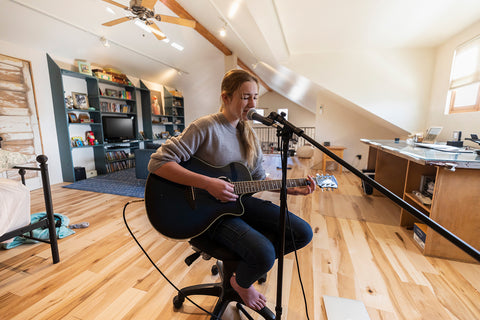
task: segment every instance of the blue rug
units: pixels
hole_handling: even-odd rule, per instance
[[[68,188],[101,193],[105,193],[140,198],[144,198],[144,190],[146,182],[146,179],[136,179],[135,168],[130,169],[127,169],[83,180],[67,185],[63,186],[64,188]]]

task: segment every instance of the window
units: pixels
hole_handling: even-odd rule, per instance
[[[447,102],[450,113],[467,112],[480,111],[480,36],[477,37],[460,46],[455,50],[451,75],[450,86],[447,98]]]

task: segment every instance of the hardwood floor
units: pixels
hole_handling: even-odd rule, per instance
[[[364,303],[371,319],[480,319],[480,265],[423,256],[413,240],[411,232],[397,226],[398,216],[389,212],[390,205],[386,199],[363,195],[359,179],[350,173],[336,175],[340,186],[338,190],[330,192],[318,191],[307,197],[289,196],[289,209],[310,222],[315,233],[311,244],[298,252],[301,274],[306,294],[310,319],[327,319],[322,296],[327,295],[359,300]],[[43,244],[23,245],[13,249],[0,251],[0,319],[209,319],[209,317],[188,302],[178,311],[173,310],[172,301],[175,291],[153,267],[140,250],[127,231],[122,218],[123,205],[133,198],[68,189],[59,184],[52,187],[55,212],[66,214],[72,223],[87,221],[91,224],[87,229],[77,229],[75,234],[59,241],[61,262],[56,265],[52,264],[49,245]],[[179,287],[197,283],[217,281],[219,277],[209,274],[213,261],[198,260],[188,268],[182,259],[192,253],[188,244],[165,239],[152,229],[144,212],[143,203],[133,203],[127,207],[127,220],[135,235],[162,271]],[[306,319],[294,256],[290,254],[285,259],[284,267],[283,314],[282,319]],[[271,309],[275,310],[276,288],[276,264],[264,284],[255,286],[266,294]],[[313,172],[310,160],[292,159],[289,178],[302,177]],[[42,211],[42,196],[40,190],[32,191],[32,212]],[[279,177],[278,158],[268,156],[266,164],[272,177]],[[215,298],[195,296],[195,301],[211,311],[215,302]],[[232,305],[222,319],[242,319]],[[278,193],[264,192],[260,196],[278,203]]]

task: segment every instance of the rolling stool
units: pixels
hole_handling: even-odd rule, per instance
[[[185,300],[185,296],[196,295],[206,295],[219,297],[212,313],[220,319],[229,303],[232,302],[237,302],[236,307],[249,319],[254,320],[244,308],[242,300],[236,291],[231,287],[230,280],[239,261],[239,257],[234,253],[230,251],[226,248],[211,240],[200,236],[192,239],[189,242],[196,252],[185,259],[186,265],[190,265],[202,254],[206,260],[212,257],[217,259],[217,263],[212,268],[212,274],[220,273],[221,282],[195,285],[186,287],[180,290],[177,296],[173,297],[173,304],[176,309],[180,308]],[[262,316],[265,320],[275,320],[275,315],[267,306],[260,310],[253,310]],[[265,282],[266,280],[263,276],[258,282]],[[217,320],[213,315],[210,320]]]

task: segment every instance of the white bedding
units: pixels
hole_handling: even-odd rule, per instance
[[[0,235],[13,230],[30,224],[30,192],[24,185],[17,181],[0,178]]]

